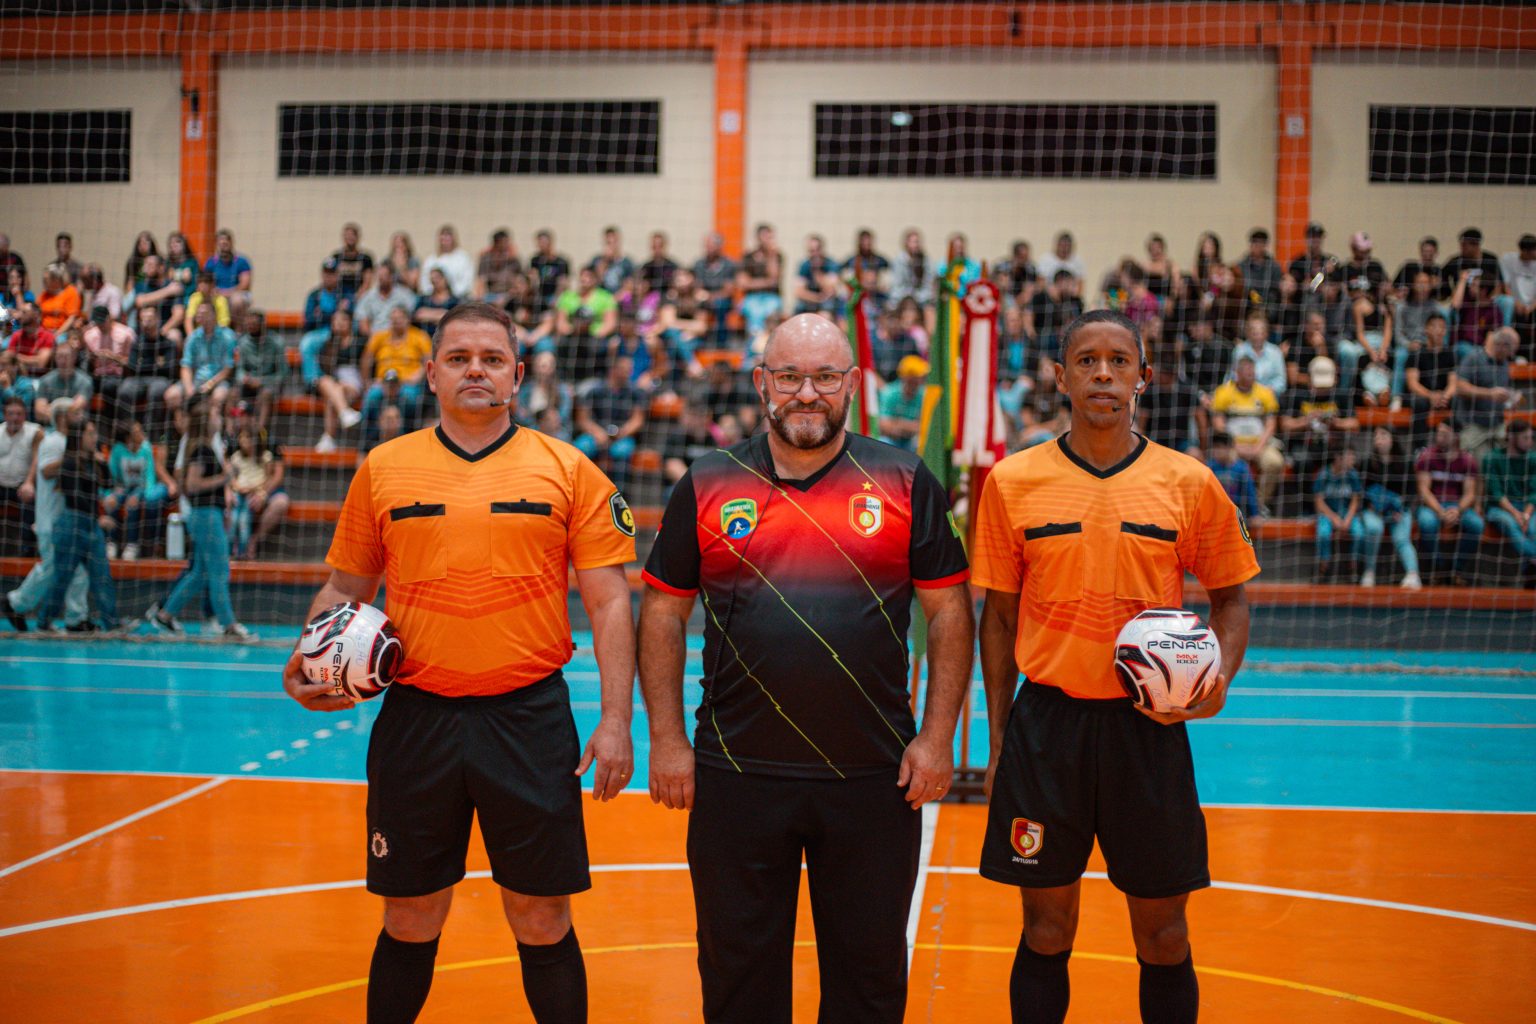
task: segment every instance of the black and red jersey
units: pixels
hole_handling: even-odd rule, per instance
[[[705,609],[704,700],[697,713],[695,748],[700,762],[733,770],[798,777],[855,777],[896,766],[915,732],[908,691],[909,656],[907,638],[914,587],[938,588],[967,580],[967,559],[942,486],[916,455],[850,432],[838,456],[805,480],[777,480],[764,434],[697,459],[675,488],[643,575],[650,585],[680,596],[701,595]]]

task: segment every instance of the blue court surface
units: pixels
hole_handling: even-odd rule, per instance
[[[1529,654],[1253,649],[1221,717],[1191,726],[1202,799],[1213,806],[1350,807],[1536,812],[1536,677]],[[247,647],[164,641],[7,640],[0,656],[0,769],[175,773],[361,781],[367,740],[378,702],[330,716],[306,712],[282,694],[278,672],[287,652],[278,629],[267,629],[268,644]],[[577,635],[578,653],[567,670],[578,727],[585,738],[598,716],[598,680],[589,635]],[[973,763],[984,763],[986,728],[978,676],[970,735]],[[644,710],[636,700],[636,788],[645,787],[647,738]],[[686,694],[690,708],[699,700],[700,688],[690,680]],[[697,672],[699,637],[691,637],[691,670]]]

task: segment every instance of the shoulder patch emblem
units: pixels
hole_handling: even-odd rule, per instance
[[[1254,543],[1247,524],[1246,518],[1240,508],[1235,508],[1240,533],[1244,541],[1252,547]]]
[[[610,497],[609,506],[613,524],[618,531],[627,536],[633,538],[636,534],[635,521],[632,512],[620,492],[616,490]]]
[[[865,538],[872,537],[880,531],[883,526],[883,500],[872,494],[859,493],[850,497],[850,524],[855,531]]]
[[[758,506],[754,499],[743,498],[727,501],[721,507],[720,515],[721,529],[726,537],[735,540],[744,538],[754,531],[758,523]]]

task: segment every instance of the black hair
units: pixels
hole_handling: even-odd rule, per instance
[[[1216,447],[1221,446],[1228,447],[1234,445],[1234,440],[1233,436],[1230,432],[1223,430],[1215,430],[1211,436],[1211,447]]]
[[[1098,309],[1081,315],[1069,324],[1061,337],[1061,352],[1064,363],[1073,341],[1081,329],[1096,324],[1108,324],[1120,327],[1130,334],[1137,348],[1141,368],[1146,367],[1146,357],[1140,329],[1134,321],[1118,312],[1106,309]]]
[[[1425,320],[1426,325],[1431,321],[1438,320],[1445,324],[1447,318],[1442,314],[1438,312],[1433,312],[1428,315]]]

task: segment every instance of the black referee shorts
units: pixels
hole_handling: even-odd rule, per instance
[[[1206,827],[1195,784],[1194,768],[1185,725],[1160,725],[1134,709],[1129,700],[1087,700],[1070,697],[1056,687],[1024,683],[1013,702],[992,793],[980,869],[982,877],[1022,887],[1044,888],[1068,885],[1082,876],[1097,836],[1112,884],[1130,896],[1151,899],[1180,895],[1209,885]]]
[[[564,677],[558,671],[533,685],[495,696],[450,698],[398,684],[389,688],[372,731],[367,759],[368,891],[387,897],[423,896],[453,885],[464,877],[471,824],[477,813],[495,883],[514,892],[535,896],[566,895],[591,888],[578,777],[574,773],[581,753]]]

